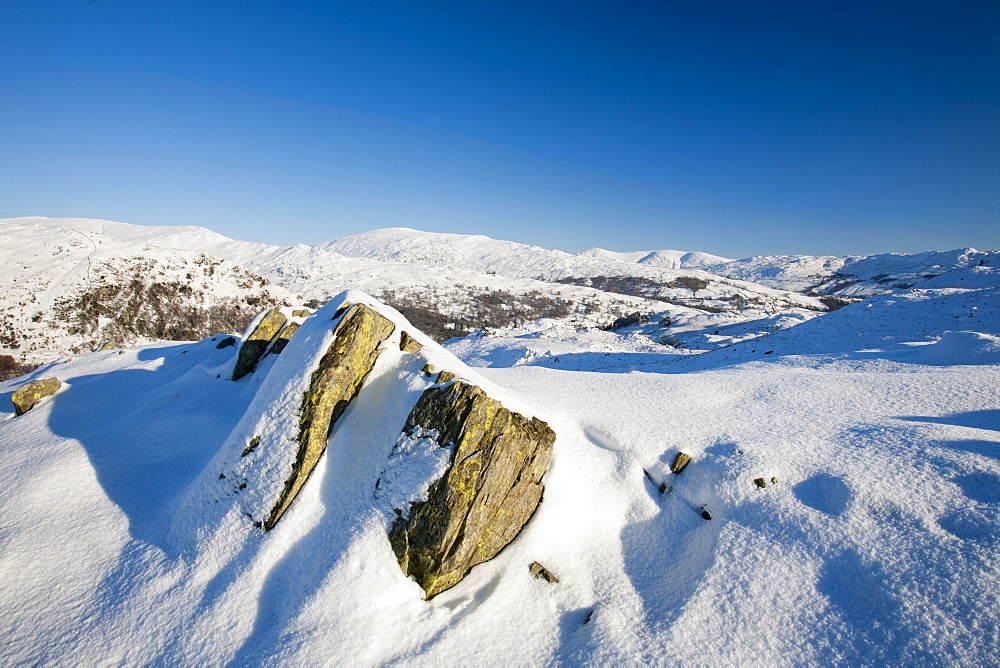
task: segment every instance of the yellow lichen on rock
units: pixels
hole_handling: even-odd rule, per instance
[[[233,371],[232,380],[238,380],[253,371],[262,356],[270,343],[278,334],[286,323],[287,319],[280,307],[274,307],[268,313],[258,324],[252,333],[242,342],[239,350],[237,362]]]
[[[545,422],[510,411],[478,387],[463,381],[457,381],[445,387],[433,387],[424,392],[411,412],[404,427],[404,433],[435,432],[439,446],[454,446],[452,464],[441,478],[430,485],[426,501],[412,504],[406,516],[400,511],[390,531],[389,539],[403,572],[414,577],[429,598],[455,585],[476,565],[493,557],[517,535],[536,509],[543,492],[542,478],[551,455],[555,434]]]
[[[392,322],[365,304],[354,304],[344,315],[336,327],[334,340],[320,361],[319,368],[313,373],[309,388],[303,397],[300,413],[297,456],[292,472],[268,518],[264,523],[264,528],[272,529],[296,497],[325,450],[332,427],[356,395],[379,355],[379,347],[392,333],[394,326]]]
[[[11,398],[15,409],[15,414],[19,416],[30,410],[43,398],[53,395],[61,386],[61,381],[55,378],[46,378],[31,381],[21,386],[13,393]]]
[[[402,330],[400,337],[400,341],[399,345],[400,351],[408,353],[414,353],[419,351],[423,346],[407,332]]]
[[[290,322],[282,329],[272,345],[269,354],[280,354],[286,346],[300,326],[299,323],[294,322]]]

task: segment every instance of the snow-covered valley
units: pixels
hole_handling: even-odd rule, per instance
[[[727,258],[676,251],[560,253],[477,237],[385,230],[314,247],[278,248],[229,240],[202,228],[145,228],[98,221],[1,220],[5,318],[20,345],[3,351],[20,356],[34,343],[39,369],[0,384],[0,565],[8,586],[0,588],[4,664],[251,665],[663,665],[996,665],[1000,653],[1000,254],[974,251],[860,258]],[[507,407],[544,420],[557,434],[541,503],[524,528],[497,556],[472,568],[463,581],[430,599],[401,571],[386,533],[394,516],[379,488],[415,396],[433,384],[419,372],[425,362],[479,384]],[[375,367],[282,523],[266,532],[245,515],[258,479],[231,495],[232,460],[245,461],[263,424],[297,421],[297,394],[316,369],[340,302],[371,303],[396,325]],[[248,317],[273,304],[335,301],[306,320],[281,354],[266,356],[253,373],[233,382],[239,346],[222,347],[227,327],[188,342],[95,335],[123,325],[111,318],[82,334],[57,321],[57,305],[115,283],[122,274],[147,302],[155,284],[178,283],[164,302],[241,304]],[[407,290],[456,321],[469,306],[470,285],[508,306],[532,293],[568,304],[550,317],[501,324],[437,345],[398,313],[359,293],[336,297],[346,287],[374,294]],[[17,417],[10,397],[31,379],[57,378],[61,389]],[[832,294],[866,299],[826,312],[824,286],[844,285]],[[533,577],[528,566],[537,560],[558,577],[557,584]],[[421,352],[405,353],[400,331],[419,337]],[[681,473],[670,472],[678,452],[692,457]],[[123,258],[143,258],[144,268],[126,273]]]

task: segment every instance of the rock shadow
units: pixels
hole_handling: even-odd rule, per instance
[[[213,342],[162,347],[140,351],[139,360],[163,359],[163,364],[153,370],[127,369],[71,378],[54,398],[47,424],[54,434],[79,442],[87,454],[95,475],[105,494],[126,516],[132,539],[153,545],[169,555],[174,552],[167,538],[173,511],[187,487],[203,469],[239,419],[240,411],[219,410],[218,405],[240,400],[241,394],[198,367],[217,365],[232,353],[214,350]]]
[[[839,516],[849,507],[853,494],[847,484],[841,479],[827,473],[819,473],[796,484],[793,488],[794,495],[803,504],[831,516]]]
[[[648,480],[642,481],[646,491],[660,507],[660,511],[648,520],[627,525],[622,531],[621,537],[625,573],[642,600],[646,623],[655,629],[668,628],[679,616],[688,600],[694,595],[705,574],[714,562],[717,542],[725,520],[718,517],[707,519],[702,516],[702,508],[688,500],[687,496],[693,489],[710,485],[707,479],[710,473],[704,470],[697,480],[691,479],[699,474],[689,466],[682,475],[687,477],[683,485],[675,483],[671,492],[660,493],[658,483]],[[707,462],[703,461],[699,463],[703,468]]]
[[[926,422],[989,430],[1000,431],[1000,409],[988,409],[984,410],[971,411],[936,417],[926,416],[901,416],[897,419],[913,422]]]
[[[566,611],[560,616],[559,627],[560,644],[556,653],[552,658],[557,665],[569,665],[574,666],[587,664],[589,658],[593,656],[599,645],[599,639],[595,638],[593,631],[595,627],[594,621],[599,613],[598,609],[592,606]]]

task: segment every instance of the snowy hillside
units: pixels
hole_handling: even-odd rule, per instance
[[[235,262],[196,250],[205,243],[226,245],[229,240],[201,228],[147,228],[110,222],[72,219],[16,219],[0,222],[0,352],[8,352],[30,362],[43,362],[68,353],[93,350],[101,347],[156,340],[198,338],[212,332],[241,330],[262,304],[294,299],[289,292],[268,282]],[[191,248],[182,248],[181,239],[187,239]]]
[[[401,308],[438,339],[545,318],[556,319],[575,327],[605,326],[634,312],[682,318],[694,313],[729,311],[743,321],[780,311],[819,312],[825,308],[817,299],[694,271],[602,260],[477,236],[431,234],[401,228],[371,232],[312,247],[301,245],[286,248],[233,240],[199,227],[143,227],[101,220],[24,218],[0,221],[4,269],[0,269],[0,287],[9,288],[0,298],[3,309],[3,350],[25,361],[42,362],[60,354],[96,349],[109,343],[128,344],[159,338],[178,338],[160,316],[171,309],[151,306],[150,291],[177,296],[176,304],[198,298],[200,307],[228,309],[213,330],[187,328],[197,337],[210,331],[239,330],[265,290],[275,302],[323,302],[346,288],[362,289]],[[204,321],[209,315],[185,313],[186,320]],[[127,303],[144,304],[142,313]]]
[[[0,353],[38,364],[61,354],[167,338],[196,338],[213,331],[240,330],[260,302],[322,303],[347,288],[361,289],[398,308],[438,341],[478,330],[500,333],[545,319],[564,329],[609,327],[632,315],[650,324],[627,332],[639,347],[669,345],[671,352],[713,349],[801,323],[821,313],[862,297],[914,287],[961,288],[962,270],[996,265],[1000,254],[966,250],[905,255],[890,254],[852,258],[785,256],[729,260],[702,252],[660,251],[616,253],[595,248],[577,255],[482,236],[428,233],[404,228],[377,230],[313,246],[282,247],[236,241],[201,227],[143,227],[101,220],[23,218],[0,221],[0,289]]]
[[[399,569],[385,532],[391,518],[375,488],[413,396],[429,383],[399,384],[423,363],[400,356],[397,341],[340,428],[282,524],[266,533],[215,488],[232,483],[218,472],[257,428],[292,405],[285,378],[308,378],[316,361],[305,352],[326,326],[336,303],[306,321],[305,334],[237,383],[229,380],[237,348],[218,346],[221,340],[150,344],[67,357],[0,386],[0,516],[5,517],[0,564],[15,585],[0,589],[4,664],[331,665],[595,665],[996,665],[1000,660],[1000,320],[996,269],[966,269],[962,287],[899,291],[702,355],[648,342],[639,322],[616,332],[572,329],[555,321],[503,336],[471,336],[447,344],[471,369],[421,337],[435,364],[486,383],[505,401],[544,419],[557,433],[543,500],[525,529],[496,558],[474,567],[461,583],[429,600]],[[29,378],[59,378],[62,389],[16,418],[9,397]],[[532,578],[528,565],[538,560],[559,582]],[[679,475],[669,471],[679,451],[692,459]]]
[[[854,257],[810,256],[764,256],[726,262],[706,267],[707,271],[737,279],[754,282],[776,288],[802,292],[850,297],[862,297],[910,287],[922,287],[924,282],[957,269],[979,266],[1000,266],[1000,252],[994,251],[986,252],[968,248],[949,251],[936,251],[910,255],[891,253]]]
[[[720,264],[733,261],[722,257],[700,252],[689,252],[669,250],[649,251],[619,252],[610,251],[598,248],[592,248],[580,253],[580,255],[608,261],[643,264],[653,266],[660,266],[673,269],[707,269]]]

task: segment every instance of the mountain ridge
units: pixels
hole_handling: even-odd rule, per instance
[[[649,251],[622,253],[593,249],[575,254],[477,235],[425,232],[403,227],[373,230],[314,245],[277,246],[231,239],[207,228],[195,226],[141,226],[99,219],[25,217],[0,220],[0,232],[8,242],[0,251],[0,286],[6,293],[0,300],[0,352],[37,362],[69,352],[147,341],[158,332],[211,333],[205,329],[169,326],[170,307],[138,305],[171,297],[197,311],[195,292],[185,295],[185,283],[200,275],[198,292],[208,308],[229,304],[222,322],[238,330],[249,306],[271,299],[284,303],[323,302],[346,288],[360,288],[400,308],[441,339],[477,330],[523,324],[536,318],[555,318],[575,327],[607,327],[631,314],[671,323],[673,328],[651,334],[656,342],[678,339],[678,332],[756,321],[764,332],[774,314],[785,312],[803,318],[863,297],[916,286],[932,279],[935,287],[961,286],[948,272],[971,266],[996,266],[1000,254],[966,249],[839,258],[832,256],[768,256],[731,260],[701,252]],[[184,318],[193,322],[210,316],[190,310]],[[210,265],[223,271],[217,277],[207,273]]]

